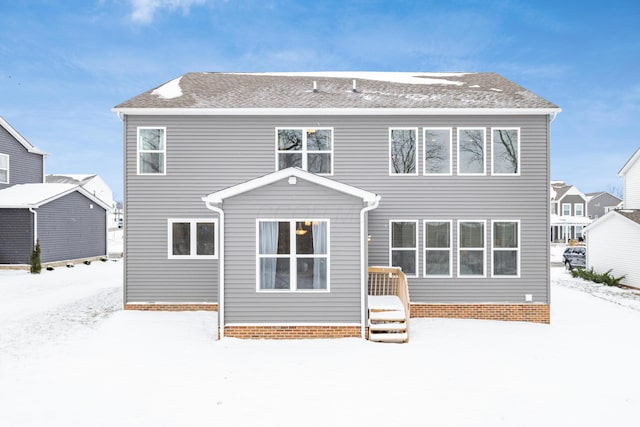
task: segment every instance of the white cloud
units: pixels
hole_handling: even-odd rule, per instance
[[[132,9],[131,18],[134,22],[142,24],[148,24],[153,21],[155,13],[160,9],[166,9],[170,11],[174,11],[177,9],[182,9],[183,13],[187,14],[192,5],[200,5],[206,3],[208,0],[131,0]]]

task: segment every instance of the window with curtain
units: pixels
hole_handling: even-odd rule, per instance
[[[424,243],[425,247],[424,266],[424,275],[438,277],[451,277],[451,221],[424,221]]]
[[[404,129],[393,128],[389,130],[390,168],[389,174],[393,175],[417,175],[417,129]]]
[[[208,219],[168,219],[169,228],[168,232],[169,236],[168,242],[169,242],[168,254],[169,258],[177,259],[180,258],[217,258],[216,245],[216,220]]]
[[[277,136],[277,170],[284,169],[290,167],[297,167],[313,173],[322,174],[332,174],[333,168],[333,129],[329,128],[282,128],[276,130]]]
[[[259,220],[258,225],[258,290],[278,290],[301,291],[328,290],[328,254],[329,250],[328,231],[328,221],[316,220],[307,220],[265,221]]]
[[[400,267],[407,276],[416,277],[418,268],[417,269],[418,259],[417,235],[418,221],[390,221],[390,264],[395,267]]]
[[[462,277],[467,276],[485,276],[485,221],[458,221],[458,276]]]
[[[165,174],[166,166],[166,128],[162,127],[157,128],[145,127],[138,127],[137,131],[138,133],[137,143],[138,155],[138,174]]]
[[[503,276],[514,277],[519,276],[519,221],[495,221],[492,223],[493,233],[493,255],[492,259],[493,271],[493,276]]]

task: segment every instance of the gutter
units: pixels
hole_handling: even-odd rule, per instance
[[[38,228],[37,215],[37,211],[33,208],[30,207],[29,210],[33,215],[34,220],[34,224],[33,228],[34,236],[33,244],[34,248],[37,243],[38,237]]]
[[[219,215],[218,239],[219,261],[219,290],[218,313],[218,325],[220,333],[220,339],[224,338],[224,246],[225,248],[224,239],[224,211],[219,207],[213,205],[203,197],[203,199],[207,208],[215,212]]]
[[[365,246],[368,242],[364,221],[366,213],[378,207],[382,196],[377,195],[374,201],[367,204],[360,212],[360,229],[361,245],[360,249],[361,271],[361,336],[364,340],[366,337],[366,326],[367,296],[368,293],[367,288],[368,278],[367,263],[367,259],[365,259],[365,252],[366,254]]]

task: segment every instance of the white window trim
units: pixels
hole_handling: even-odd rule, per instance
[[[162,126],[138,126],[136,134],[136,155],[137,175],[146,176],[161,176],[167,174],[167,128]],[[164,138],[163,144],[164,150],[141,150],[140,145],[140,131],[145,129],[162,129]],[[163,173],[142,173],[140,169],[140,157],[141,153],[160,153],[164,154],[163,159]]]
[[[424,127],[423,130],[423,154],[422,158],[423,166],[423,175],[428,176],[452,176],[453,174],[453,128],[449,127]],[[427,145],[426,132],[430,130],[448,130],[450,135],[449,140],[449,173],[430,173],[426,171],[426,151]]]
[[[0,157],[2,157],[6,158],[6,170],[7,174],[6,181],[0,181],[0,184],[9,184],[10,182],[10,156],[7,154],[0,153]]]
[[[571,203],[562,203],[561,208],[562,208],[560,217],[561,216],[571,216],[572,214],[572,212]],[[569,215],[565,214],[565,206],[569,207],[568,208],[568,214]]]
[[[457,274],[458,278],[486,278],[487,276],[486,254],[487,250],[487,240],[486,235],[487,233],[486,220],[464,219],[466,220],[457,220]],[[462,248],[460,235],[461,229],[461,223],[468,223],[466,222],[479,223],[483,223],[484,234],[483,239],[484,245],[481,249],[480,247],[476,248],[473,247],[469,248]],[[461,258],[460,253],[463,250],[482,250],[483,254],[483,275],[477,275],[461,274],[460,269],[461,262]]]
[[[415,278],[419,277],[419,234],[419,221],[410,219],[409,220],[403,219],[390,219],[389,222],[389,242],[388,247],[389,251],[388,254],[389,266],[392,266],[392,252],[395,250],[414,250],[416,255],[415,256],[415,274],[411,275],[404,272],[407,278]],[[415,235],[416,247],[392,247],[392,223],[400,222],[415,223]]]
[[[447,220],[429,219],[423,221],[423,244],[424,248],[423,259],[423,277],[428,278],[453,278],[453,220]],[[443,248],[431,248],[426,246],[427,242],[427,224],[436,222],[444,222],[449,224],[449,274],[447,275],[427,275],[426,270],[427,261],[426,255],[427,250],[434,250],[443,251],[447,249]]]
[[[418,153],[420,153],[419,146],[419,135],[417,127],[390,127],[388,133],[388,158],[389,176],[418,176],[419,166],[420,163]],[[393,171],[391,158],[392,156],[392,130],[411,130],[415,132],[415,141],[416,145],[415,152],[415,173],[394,173]]]
[[[458,127],[456,132],[457,140],[457,174],[460,176],[486,176],[487,166],[487,147],[486,128],[482,127]],[[483,173],[466,173],[460,171],[460,132],[465,130],[482,130],[483,134]]]
[[[261,293],[302,293],[306,294],[311,293],[330,293],[331,264],[330,259],[331,244],[330,221],[329,219],[315,218],[304,218],[300,219],[282,218],[278,219],[272,218],[258,218],[256,221],[256,231],[255,238],[256,248],[255,252],[256,256],[256,292]],[[259,241],[260,222],[290,222],[290,249],[297,249],[295,236],[296,222],[312,221],[325,222],[327,225],[327,254],[306,254],[298,255],[297,253],[281,254],[260,254]],[[263,258],[288,258],[290,261],[290,272],[297,271],[296,262],[297,258],[326,258],[327,262],[327,285],[326,289],[297,289],[297,275],[291,274],[291,278],[290,289],[260,289],[260,259]]]
[[[521,160],[521,127],[491,127],[491,150],[492,154],[491,165],[491,174],[495,176],[520,176],[522,167]],[[516,173],[498,173],[494,172],[495,155],[494,144],[494,130],[516,130],[518,135],[518,154],[517,152],[518,172]]]
[[[491,262],[492,260],[491,269],[491,278],[520,278],[521,272],[521,222],[520,220],[504,219],[498,220],[492,220],[491,223]],[[494,232],[493,227],[494,223],[516,223],[518,228],[517,237],[517,242],[518,244],[516,248],[495,248],[494,239]],[[514,249],[517,253],[517,275],[495,275],[494,272],[495,258],[494,256],[496,251],[514,251]]]
[[[218,259],[218,220],[215,218],[169,218],[167,221],[168,226],[167,227],[168,232],[167,237],[167,255],[169,259]],[[175,223],[190,223],[190,255],[173,255],[173,232],[172,225]],[[214,223],[214,255],[197,255],[197,223]]]
[[[279,154],[295,154],[300,153],[302,157],[302,169],[308,172],[308,154],[330,154],[331,158],[331,173],[316,173],[317,175],[324,176],[334,176],[334,156],[335,132],[333,127],[316,127],[308,126],[310,127],[290,126],[275,127],[275,171],[279,171]],[[279,150],[278,143],[278,134],[279,130],[302,130],[302,139],[303,143],[302,150],[298,152],[294,151]],[[326,150],[322,151],[316,150],[307,150],[307,132],[309,129],[320,130],[331,130],[331,150]]]
[[[583,217],[585,216],[584,211],[584,203],[575,203],[574,206],[574,216],[578,216]],[[578,207],[580,207],[580,214],[578,214]]]

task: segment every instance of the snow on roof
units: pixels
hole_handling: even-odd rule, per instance
[[[96,176],[95,174],[50,174],[45,177],[47,183],[64,183],[69,184],[82,185]]]
[[[224,110],[285,110],[336,109],[354,110],[365,109],[373,114],[388,109],[446,109],[468,114],[465,110],[478,109],[489,112],[507,110],[512,114],[521,111],[527,114],[549,114],[561,111],[557,106],[496,73],[410,73],[388,72],[315,72],[293,73],[219,73],[201,72],[187,74],[137,96],[116,106],[113,111],[135,114],[132,110],[145,109],[140,114],[147,114],[149,110],[180,109],[180,113],[186,114],[185,109],[192,110],[199,114],[207,108],[215,113]]]
[[[0,208],[22,208],[37,207],[47,202],[55,199],[71,192],[79,186],[72,184],[50,183],[32,183],[30,184],[22,184],[9,187],[0,191]]]
[[[582,216],[560,216],[552,213],[550,221],[552,226],[573,225],[586,225],[591,223],[592,221],[590,218]]]
[[[159,87],[151,92],[152,95],[156,95],[163,99],[171,99],[179,97],[183,95],[182,90],[180,86],[181,76]]]

